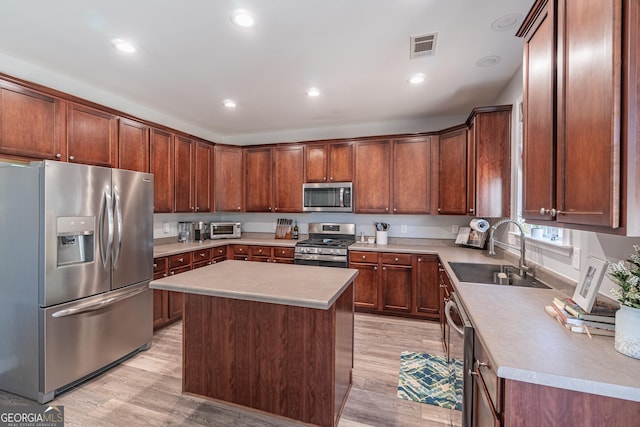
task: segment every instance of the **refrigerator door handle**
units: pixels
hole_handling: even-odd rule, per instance
[[[122,223],[122,211],[121,207],[119,190],[117,186],[114,186],[113,198],[115,207],[114,211],[115,217],[116,235],[114,241],[113,268],[117,268],[118,263],[122,246],[122,232],[123,228]]]
[[[104,269],[108,269],[111,255],[113,240],[113,231],[114,225],[112,199],[111,193],[109,187],[107,186],[103,193],[103,198],[102,205],[100,209],[99,219],[100,233],[99,232],[100,240],[99,246],[102,261]],[[105,214],[106,212],[106,218],[108,230],[107,229],[106,248],[105,245],[104,230]]]
[[[51,316],[55,318],[65,317],[87,312],[94,311],[98,310],[121,301],[132,297],[144,292],[149,288],[145,287],[144,288],[135,290],[124,294],[112,297],[93,303],[78,307],[61,310],[54,313]]]

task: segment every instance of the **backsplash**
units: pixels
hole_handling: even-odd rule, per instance
[[[245,213],[217,213],[213,214],[154,214],[154,239],[177,237],[177,221],[240,221],[242,225],[242,232],[274,233],[277,219],[282,218],[297,220],[301,234],[307,234],[309,222],[322,222],[355,223],[357,236],[363,231],[367,237],[375,235],[374,222],[384,222],[390,224],[389,237],[404,238],[455,239],[457,232],[457,227],[468,225],[472,217],[450,216],[410,215],[365,215],[346,213],[299,213],[295,214]]]

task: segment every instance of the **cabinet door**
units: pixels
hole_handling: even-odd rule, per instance
[[[297,144],[283,147],[278,147],[274,149],[274,169],[273,173],[275,210],[277,212],[302,212],[302,186],[304,178],[304,155],[303,146]]]
[[[558,58],[562,58],[559,80],[559,100],[560,112],[557,123],[564,124],[564,132],[558,132],[558,143],[561,148],[558,152],[559,171],[558,176],[558,222],[616,228],[620,226],[620,157],[622,88],[622,0],[584,0],[579,2],[568,1],[560,2],[564,9],[558,32],[560,38]],[[589,53],[588,63],[585,63],[585,52]],[[630,55],[637,55],[636,49]]]
[[[418,314],[425,314],[435,319],[439,319],[441,303],[440,288],[440,283],[438,275],[438,265],[437,256],[431,255],[418,255],[416,259],[415,299],[415,312]]]
[[[355,143],[355,178],[354,183],[355,213],[389,213],[390,205],[390,157],[391,153],[389,141],[385,140],[377,141],[365,141]]]
[[[64,123],[66,115],[66,104],[62,100],[52,97],[15,85],[0,81],[0,153],[10,155],[37,159],[66,160],[66,146],[64,138]]]
[[[358,269],[359,273],[354,282],[354,306],[357,308],[362,308],[372,310],[379,310],[379,290],[378,269],[377,264],[351,263],[350,268]]]
[[[430,203],[431,197],[431,151],[430,137],[424,138],[415,138],[404,140],[396,140],[393,144],[393,213],[404,214],[429,214],[431,207]]]
[[[181,317],[183,312],[184,297],[182,292],[178,292],[168,291],[168,319],[171,320]]]
[[[153,292],[153,325],[154,329],[155,329],[163,325],[168,320],[167,303],[167,291],[154,289]]]
[[[269,147],[261,147],[259,148],[245,148],[243,153],[245,165],[245,204],[247,212],[271,212],[273,208],[272,203],[272,149]]]
[[[353,163],[354,159],[353,150],[353,143],[349,142],[347,143],[337,143],[328,145],[328,168],[327,170],[328,180],[332,182],[349,182],[353,181]]]
[[[180,136],[174,136],[174,197],[175,201],[174,212],[195,212],[193,176],[194,143],[191,139]]]
[[[173,137],[171,133],[152,128],[150,132],[150,145],[149,149],[150,155],[150,172],[154,174],[154,213],[169,213],[173,211],[174,201],[174,156]]]
[[[70,103],[68,107],[67,138],[68,161],[73,162],[108,167],[117,167],[117,117],[109,113],[74,103]]]
[[[149,127],[145,124],[130,120],[120,118],[118,140],[118,168],[142,172],[149,172]]]
[[[556,143],[555,121],[556,109],[556,46],[554,8],[547,4],[539,15],[532,28],[525,38],[523,68],[524,81],[523,94],[523,129],[522,178],[523,186],[522,203],[523,217],[527,219],[542,220],[552,220],[551,209],[556,207],[555,175],[556,167]]]
[[[194,152],[194,158],[195,204],[194,208],[196,212],[211,212],[213,209],[213,145],[199,141],[195,143]]]
[[[327,154],[328,148],[328,144],[306,144],[304,149],[305,151],[305,182],[310,183],[320,183],[328,181],[327,174],[328,158]]]
[[[465,215],[467,211],[467,133],[466,129],[460,129],[442,135],[440,139],[439,150],[438,194],[439,194],[438,208],[437,210],[439,214],[452,214]]]
[[[473,137],[473,151],[469,150],[469,158],[474,158],[474,167],[469,167],[468,171],[475,171],[475,184],[472,189],[473,201],[468,200],[468,209],[475,205],[475,210],[468,210],[469,214],[487,217],[509,217],[510,213],[511,177],[510,147],[511,143],[511,106],[506,106],[503,110],[483,113],[478,113],[473,120],[473,129],[471,133]]]
[[[412,294],[412,268],[407,266],[383,265],[382,266],[381,295],[381,308],[384,311],[399,312],[411,312]]]
[[[230,146],[216,145],[214,150],[215,156],[214,169],[215,177],[214,181],[215,193],[215,211],[222,212],[238,212],[242,210],[243,191],[242,180],[242,148]]]

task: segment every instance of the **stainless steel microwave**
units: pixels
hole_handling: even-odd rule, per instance
[[[353,212],[353,190],[351,182],[338,182],[336,183],[307,183],[303,184],[303,212]]]
[[[241,222],[211,222],[210,225],[210,240],[221,239],[226,239],[241,238]]]

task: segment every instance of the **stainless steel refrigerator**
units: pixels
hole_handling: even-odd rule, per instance
[[[24,165],[0,164],[0,389],[46,403],[60,392],[137,352],[148,347],[152,339],[152,292],[147,286],[153,275],[153,174],[51,161],[44,161]]]

